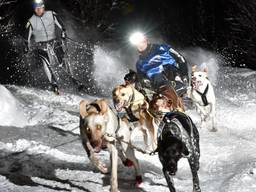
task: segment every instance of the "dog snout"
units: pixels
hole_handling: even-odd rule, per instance
[[[170,174],[171,175],[175,175],[177,171],[177,162],[174,161],[176,160],[170,160],[167,168]]]
[[[91,144],[93,148],[96,147],[100,145],[100,141],[91,141]]]
[[[116,104],[120,102],[120,100],[116,97],[117,98],[113,98],[113,102]]]

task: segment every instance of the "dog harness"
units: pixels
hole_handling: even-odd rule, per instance
[[[129,106],[127,109],[126,107],[124,108],[128,117],[129,122],[133,122],[132,123],[139,121],[139,118],[136,117],[133,112],[131,108],[132,106],[131,104],[135,102],[134,99],[135,101],[135,94],[133,89],[133,92],[132,97],[129,99],[128,104],[129,102]]]
[[[190,127],[190,132],[184,128],[184,123],[180,121],[177,117],[179,112],[178,113],[174,112],[169,112],[171,113],[167,113],[161,122],[159,126],[158,133],[158,140],[162,140],[163,134],[170,134],[183,142],[187,148],[189,152],[189,155],[185,157],[189,157],[192,153],[193,149],[193,143],[192,139],[194,136],[193,131],[193,127],[190,119],[187,120],[187,122]],[[185,115],[187,114],[181,113]]]
[[[128,118],[129,122],[135,122],[140,120],[133,114],[133,113],[131,109],[131,107],[127,108],[125,108],[126,113],[129,119]]]
[[[209,104],[208,100],[206,96],[207,93],[209,88],[209,84],[207,84],[205,91],[202,93],[197,90],[195,91],[201,96],[204,106],[207,106]]]

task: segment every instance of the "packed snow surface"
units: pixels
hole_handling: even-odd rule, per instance
[[[14,191],[25,192],[68,191],[108,191],[110,187],[110,175],[101,174],[89,161],[79,139],[79,120],[78,105],[82,97],[64,93],[60,96],[56,96],[50,92],[22,87],[14,86],[7,86],[9,91],[1,86],[1,111],[7,103],[10,108],[7,113],[0,112],[1,116],[0,137],[0,192]],[[215,88],[217,99],[217,132],[209,132],[208,127],[200,128],[199,117],[193,108],[187,112],[199,127],[201,152],[199,176],[202,192],[256,192],[256,116],[256,75],[254,71],[221,67],[219,71]],[[144,181],[142,190],[134,188],[134,170],[123,166],[119,160],[118,179],[120,191],[148,191],[168,191],[167,185],[161,170],[161,166],[157,155],[150,156],[135,152],[140,162]],[[182,159],[179,163],[178,173],[174,178],[175,185],[178,192],[185,192],[192,191],[192,180],[189,167],[186,159]],[[16,119],[21,117],[27,119],[31,123],[21,129],[11,122],[3,124],[9,120]],[[108,164],[109,154],[104,150],[99,155],[102,160]],[[19,109],[15,108],[20,105],[24,107]],[[94,98],[85,97],[89,100]]]

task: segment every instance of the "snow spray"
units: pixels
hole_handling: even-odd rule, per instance
[[[221,61],[221,57],[218,55],[212,52],[205,50],[201,48],[193,48],[189,49],[186,49],[182,51],[181,51],[183,55],[188,62],[189,66],[189,71],[191,71],[191,67],[196,64],[199,69],[203,69],[205,67],[209,68],[208,69],[208,75],[210,80],[213,85],[215,85],[217,84],[217,80],[219,67],[219,62]]]

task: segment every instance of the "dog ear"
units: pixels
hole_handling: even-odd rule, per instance
[[[208,68],[206,67],[204,67],[203,72],[209,73],[208,72]]]
[[[80,113],[80,115],[83,119],[84,118],[88,116],[87,108],[87,104],[89,104],[89,101],[85,100],[81,100],[83,101],[80,101],[79,109]]]
[[[103,115],[108,111],[108,103],[106,99],[99,99],[101,100],[97,100],[96,102],[100,108],[100,114]]]
[[[197,68],[197,65],[193,65],[192,68],[192,72],[196,72]]]

